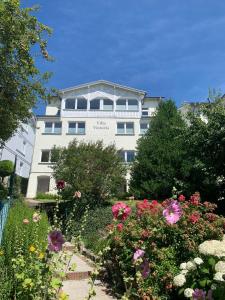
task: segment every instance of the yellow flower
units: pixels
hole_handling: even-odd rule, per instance
[[[0,256],[3,256],[4,255],[4,251],[0,249]]]
[[[62,291],[60,294],[58,299],[61,300],[69,300],[69,299],[68,295],[64,292]]]
[[[32,244],[29,248],[30,253],[31,252],[34,252],[36,249]]]
[[[40,252],[38,256],[39,259],[43,259],[44,257],[44,253],[42,252]]]

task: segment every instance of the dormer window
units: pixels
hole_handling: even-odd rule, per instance
[[[100,99],[95,99],[91,101],[90,102],[90,110],[100,110]]]

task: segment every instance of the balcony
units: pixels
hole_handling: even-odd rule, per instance
[[[140,118],[141,116],[141,112],[139,111],[116,111],[96,110],[75,110],[63,109],[61,112],[61,117],[72,118],[74,117],[79,118],[124,118],[130,119],[131,118]]]

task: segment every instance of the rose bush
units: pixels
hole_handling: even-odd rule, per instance
[[[177,299],[173,283],[173,277],[179,273],[179,264],[197,255],[198,251],[198,245],[208,239],[221,239],[224,231],[224,218],[214,214],[215,205],[208,202],[202,203],[200,197],[199,193],[195,193],[187,201],[182,194],[176,199],[167,199],[162,202],[144,200],[137,202],[136,209],[131,209],[125,204],[120,202],[112,207],[112,211],[114,218],[114,222],[110,225],[107,240],[108,252],[104,255],[105,265],[109,278],[114,284],[116,290],[124,293],[123,299]],[[179,280],[181,281],[185,279],[184,273]],[[190,270],[193,266],[189,263],[188,267]]]

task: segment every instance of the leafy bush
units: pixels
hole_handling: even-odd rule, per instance
[[[113,214],[116,221],[110,225],[107,240],[107,253],[104,258],[108,263],[104,266],[107,268],[110,279],[114,283],[116,288],[124,291],[125,295],[123,299],[153,299],[174,299],[173,278],[178,272],[178,267],[180,263],[194,256],[198,253],[198,245],[207,239],[221,239],[224,231],[224,219],[213,213],[216,206],[207,202],[201,203],[199,194],[195,193],[187,202],[184,196],[180,195],[178,200],[172,199],[168,199],[161,203],[154,200],[151,203],[146,200],[138,202],[135,210],[131,214],[131,208],[127,205],[123,203],[116,203],[113,207]]]
[[[0,200],[2,200],[6,199],[6,198],[8,194],[8,190],[1,182],[0,184]]]
[[[119,156],[117,150],[113,144],[105,147],[101,141],[95,143],[91,143],[78,142],[75,140],[69,144],[67,148],[56,148],[52,149],[52,159],[55,162],[52,167],[54,172],[54,176],[56,180],[64,179],[68,187],[67,191],[71,191],[70,197],[71,199],[75,191],[79,191],[92,199],[96,199],[94,203],[99,204],[110,198],[117,193],[121,186],[121,182],[123,182],[126,169]]]
[[[8,160],[4,160],[0,161],[0,178],[1,176],[3,181],[4,177],[8,176],[12,174],[14,169],[14,165],[12,161]]]

